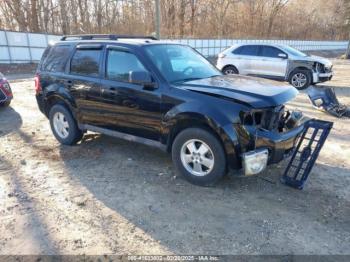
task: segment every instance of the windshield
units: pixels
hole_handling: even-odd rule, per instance
[[[207,78],[223,74],[219,71],[203,57],[198,53],[188,46],[179,45],[173,44],[157,44],[144,47],[146,52],[152,61],[168,82],[173,82],[171,83],[188,81],[198,79]]]
[[[292,47],[288,46],[285,46],[282,48],[290,54],[294,56],[301,56],[303,57],[308,56],[306,54]]]

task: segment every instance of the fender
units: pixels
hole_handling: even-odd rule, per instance
[[[227,155],[227,161],[230,168],[237,169],[241,167],[238,153],[240,151],[238,138],[231,119],[228,119],[223,113],[216,109],[203,104],[198,104],[198,100],[194,103],[187,103],[181,104],[173,108],[164,115],[162,122],[161,142],[167,145],[168,152],[170,151],[172,142],[176,135],[185,127],[189,127],[188,123],[195,125],[203,125],[209,127],[218,137],[222,143]]]
[[[71,95],[66,89],[63,85],[55,83],[45,88],[45,90],[43,94],[44,97],[45,109],[47,116],[49,112],[48,113],[49,107],[48,109],[49,104],[49,100],[53,99],[57,99],[62,101],[68,106],[74,117],[76,117],[77,109],[77,107],[74,99]]]
[[[286,75],[286,81],[289,81],[290,75],[296,68],[304,68],[313,72],[313,68],[314,62],[309,61],[297,60],[288,60]]]

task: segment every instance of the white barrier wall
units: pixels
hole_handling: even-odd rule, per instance
[[[58,41],[62,36],[31,33],[16,32],[6,31],[0,31],[0,63],[25,63],[36,62],[40,61],[42,54],[50,41]]]
[[[27,63],[40,61],[42,54],[47,46],[50,42],[58,41],[62,36],[53,35],[30,33],[6,31],[0,31],[0,63]],[[311,41],[289,40],[257,40],[223,39],[164,39],[169,42],[178,42],[187,44],[198,50],[200,52],[205,56],[214,56],[230,46],[237,43],[276,43],[289,45],[303,51],[318,50],[346,50],[348,42],[346,41]]]

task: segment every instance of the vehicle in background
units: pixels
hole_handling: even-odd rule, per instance
[[[247,176],[261,172],[269,164],[279,162],[291,153],[300,134],[303,130],[303,125],[289,111],[285,110],[284,104],[295,97],[298,92],[294,87],[267,80],[258,80],[245,76],[226,76],[209,63],[204,57],[187,45],[171,44],[148,37],[139,38],[113,35],[84,35],[63,37],[61,41],[48,47],[43,55],[35,77],[36,98],[40,109],[49,119],[53,134],[60,143],[70,145],[77,143],[88,130],[158,147],[172,154],[173,163],[177,171],[192,183],[199,185],[210,185],[217,181],[230,169],[239,169],[243,167]]]
[[[2,73],[0,73],[0,106],[3,107],[9,106],[13,97],[12,91],[10,85]]]
[[[296,88],[300,90],[306,88],[310,85],[330,80],[333,75],[332,68],[332,64],[330,60],[316,56],[310,56],[296,49],[286,45],[272,44],[237,44],[225,50],[218,55],[217,68],[225,74],[241,74],[267,78],[277,80],[287,81]]]

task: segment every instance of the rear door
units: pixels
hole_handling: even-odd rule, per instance
[[[240,74],[246,74],[244,75],[250,74],[254,74],[254,73],[256,69],[255,67],[256,61],[260,59],[258,55],[259,51],[259,46],[257,45],[243,45],[232,51],[233,54],[236,61],[237,67]]]
[[[78,44],[71,58],[69,68],[67,69],[69,72],[64,80],[66,86],[70,93],[74,98],[76,104],[78,121],[81,123],[86,124],[98,125],[102,120],[98,110],[101,105],[101,71],[100,67],[103,56],[103,44],[90,44]]]
[[[287,58],[287,54],[278,48],[272,46],[264,45],[262,47],[261,45],[260,58],[257,64],[256,65],[257,68],[256,73],[259,75],[266,76],[270,76],[278,78],[284,78],[286,74],[287,64],[288,59]],[[286,56],[285,58],[279,57],[279,54],[283,54]]]
[[[159,140],[160,136],[161,120],[161,115],[160,111],[161,99],[160,87],[153,89],[146,89],[142,84],[129,83],[129,73],[132,71],[148,71],[152,75],[150,71],[145,65],[145,60],[133,50],[120,46],[112,45],[106,48],[104,78],[102,81],[102,88],[101,92],[103,101],[103,113],[107,128],[117,131],[153,140]]]

